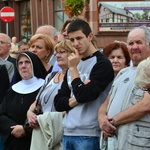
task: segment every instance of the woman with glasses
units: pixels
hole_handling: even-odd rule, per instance
[[[16,78],[18,82],[11,87],[7,92],[5,97],[1,105],[0,114],[0,134],[4,143],[4,149],[7,150],[29,150],[30,148],[31,136],[31,132],[28,132],[24,127],[24,123],[26,119],[26,114],[28,109],[35,99],[36,96],[40,88],[43,84],[47,73],[42,63],[38,57],[34,54],[30,52],[26,52],[19,54],[19,55],[17,59],[17,69]]]
[[[57,72],[55,76],[50,80],[52,73],[48,74],[45,80],[45,82],[43,86],[45,87],[41,93],[39,97],[40,104],[43,112],[51,112],[56,111],[54,107],[53,101],[56,94],[57,94],[58,90],[61,86],[63,80],[67,69],[68,69],[68,56],[75,51],[74,50],[74,49],[71,42],[68,40],[64,40],[57,44],[56,44],[55,48],[55,52],[54,54],[58,63],[58,65],[62,70],[61,72]],[[31,106],[29,110],[28,111],[27,116],[31,127],[34,128],[38,127],[37,117],[35,113],[34,115],[34,111],[33,113],[36,104],[36,100]]]

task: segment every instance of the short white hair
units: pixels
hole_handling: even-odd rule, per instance
[[[44,29],[45,30],[45,32],[50,33],[48,34],[51,38],[54,38],[55,36],[57,36],[57,32],[58,32],[57,29],[51,25],[43,25],[38,27],[36,31],[37,32],[39,29]],[[43,33],[40,32],[40,34],[43,34]],[[44,34],[45,34],[45,33]]]
[[[150,84],[150,57],[148,57],[148,58],[139,63],[138,67],[137,68],[136,78],[135,82],[136,86],[142,88],[146,88],[148,84],[149,86]]]

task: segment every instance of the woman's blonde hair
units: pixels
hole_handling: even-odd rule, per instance
[[[44,40],[46,48],[46,50],[50,52],[49,56],[47,57],[50,58],[54,52],[54,47],[55,43],[53,39],[49,36],[45,34],[36,34],[32,36],[29,42],[29,46],[31,46],[36,40],[40,39]]]
[[[135,82],[136,86],[142,88],[146,88],[148,84],[149,86],[150,84],[150,57],[148,57],[148,58],[139,63],[138,67],[137,68],[136,78]]]
[[[59,50],[64,49],[71,53],[75,52],[74,51],[74,48],[70,40],[66,39],[60,42],[61,43],[56,44],[55,48],[54,48],[56,52],[61,51]]]

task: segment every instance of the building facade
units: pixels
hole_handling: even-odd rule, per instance
[[[44,25],[47,24],[53,25],[55,27],[59,30],[60,30],[65,20],[68,19],[67,17],[62,10],[62,0],[0,0],[0,9],[6,6],[8,6],[12,7],[15,11],[15,18],[12,22],[8,23],[8,33],[10,37],[15,36],[19,39],[19,41],[23,39],[27,41],[29,41],[30,37],[34,34],[38,26]],[[97,40],[97,44],[99,48],[103,48],[105,46],[110,42],[115,41],[113,40],[125,41],[128,33],[128,31],[114,31],[99,31],[99,20],[101,19],[102,22],[102,18],[99,18],[99,15],[98,10],[99,12],[98,4],[101,0],[89,0],[85,0],[86,4],[83,15],[82,17],[87,21],[88,21],[90,25]],[[6,23],[2,21],[0,21],[0,31],[4,33],[6,33]],[[102,0],[102,1],[102,2],[109,1],[114,1],[112,0]],[[108,17],[107,20],[109,19]]]

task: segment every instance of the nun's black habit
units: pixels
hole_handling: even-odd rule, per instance
[[[31,62],[33,71],[33,77],[28,80],[22,80],[19,74],[16,75],[18,82],[11,87],[8,91],[0,107],[0,134],[4,143],[5,150],[30,150],[31,133],[26,133],[26,135],[20,138],[17,138],[12,135],[11,134],[12,129],[9,127],[16,125],[24,125],[25,119],[26,119],[27,111],[32,103],[34,102],[37,94],[39,90],[43,83],[47,73],[43,65],[38,57],[34,54],[30,52],[25,52],[21,54],[20,54],[17,60],[17,64],[21,56],[24,55],[28,57]]]

